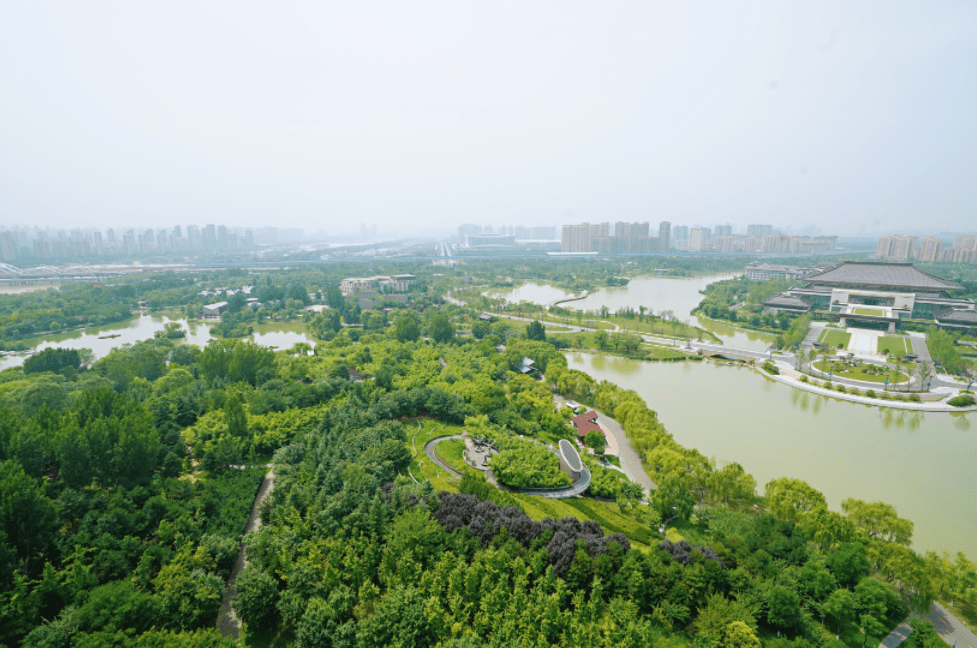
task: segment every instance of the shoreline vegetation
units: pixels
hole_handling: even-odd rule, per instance
[[[369,309],[335,294],[342,268],[264,272],[211,271],[198,277],[162,277],[154,291],[105,289],[125,303],[150,300],[160,308],[199,309],[200,292],[249,286],[284,317],[314,301],[330,307],[302,320],[317,343],[278,351],[229,336],[200,348],[161,336],[119,348],[90,363],[80,353],[54,349],[0,375],[0,640],[8,645],[234,646],[213,629],[233,563],[243,545],[249,562],[235,581],[234,611],[243,622],[242,642],[254,646],[385,646],[400,642],[421,646],[551,645],[768,646],[775,648],[853,647],[880,640],[912,610],[926,610],[934,599],[970,601],[967,585],[977,574],[965,556],[919,555],[911,550],[913,525],[885,503],[846,499],[840,512],[828,509],[823,495],[799,479],[774,479],[762,487],[738,463],[723,465],[677,443],[638,394],[568,367],[564,352],[579,344],[664,360],[694,359],[680,348],[651,346],[629,331],[548,331],[542,322],[484,322],[474,308],[453,305],[438,297],[464,281],[408,265],[420,278],[402,303]],[[499,438],[508,480],[523,484],[543,462],[546,484],[566,480],[536,444],[576,438],[566,410],[554,407],[554,392],[595,408],[617,421],[656,487],[643,502],[624,475],[583,456],[593,475],[590,496],[560,502],[498,490],[471,470],[453,478],[428,460],[422,449],[429,439],[466,432]],[[267,463],[274,465],[275,490],[261,508],[261,529],[245,537],[244,524],[264,470],[241,469]],[[229,334],[252,324],[240,297],[220,322]],[[21,311],[50,311],[50,294],[37,302],[16,302]],[[457,462],[461,445],[445,446],[446,461]],[[622,319],[657,325],[640,311]],[[564,271],[574,265],[561,262],[544,269]]]

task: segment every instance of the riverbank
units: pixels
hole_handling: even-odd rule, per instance
[[[914,521],[913,549],[920,551],[977,554],[977,518],[960,513],[972,509],[977,476],[971,468],[977,460],[974,432],[977,428],[977,413],[970,411],[923,411],[892,407],[908,403],[882,401],[877,408],[843,400],[843,393],[797,389],[785,380],[758,380],[748,363],[720,362],[674,363],[644,362],[589,352],[566,353],[569,368],[583,371],[596,381],[606,380],[639,394],[657,414],[660,422],[682,447],[695,448],[720,464],[737,462],[757,480],[761,493],[765,482],[785,476],[801,479],[824,494],[833,511],[848,497],[871,502],[882,501],[895,506],[900,516]]]
[[[905,410],[927,412],[968,412],[977,411],[977,405],[966,407],[957,407],[947,404],[949,400],[963,393],[961,389],[942,387],[936,389],[932,392],[941,394],[940,401],[933,402],[897,401],[879,398],[874,398],[864,395],[841,392],[808,382],[804,382],[800,379],[807,376],[795,370],[789,363],[782,360],[771,360],[780,372],[779,375],[770,374],[757,364],[753,369],[770,380],[785,384],[794,388],[840,400],[874,406]]]

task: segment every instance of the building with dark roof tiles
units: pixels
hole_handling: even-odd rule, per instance
[[[942,279],[916,269],[911,263],[888,263],[847,261],[820,274],[809,276],[804,279],[810,283],[838,287],[847,287],[869,289],[891,290],[895,289],[910,292],[925,291],[959,291],[964,287],[955,282]]]
[[[803,284],[764,301],[765,308],[774,313],[782,311],[801,313],[815,311],[836,314],[842,325],[894,331],[900,320],[909,319],[934,321],[936,313],[974,311],[974,300],[953,297],[951,293],[964,289],[960,284],[934,276],[916,269],[911,263],[888,263],[847,261],[820,273],[801,279]]]

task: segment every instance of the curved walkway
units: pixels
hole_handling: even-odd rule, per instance
[[[892,401],[875,398],[871,398],[867,396],[844,393],[800,381],[802,374],[796,371],[790,363],[776,358],[773,362],[780,371],[780,375],[770,375],[759,367],[754,368],[766,377],[789,386],[817,394],[831,397],[837,399],[869,405],[898,409],[928,412],[964,412],[977,411],[977,405],[969,407],[960,408],[947,404],[948,400],[959,394],[961,390],[947,387],[939,387],[932,389],[933,393],[941,394],[942,398],[935,402]],[[864,382],[857,385],[865,390]],[[889,392],[897,394],[900,392]]]
[[[589,290],[585,290],[579,295],[555,300],[546,305],[547,307],[554,306],[563,303],[585,299],[589,294]]]
[[[581,477],[575,482],[568,486],[556,489],[522,489],[510,488],[509,490],[522,494],[526,494],[538,496],[550,499],[563,499],[577,496],[583,494],[588,489],[591,482],[591,474],[589,470],[586,466],[582,466]]]
[[[239,553],[229,578],[217,620],[217,628],[223,636],[232,638],[236,641],[240,636],[241,622],[232,608],[231,602],[237,593],[234,584],[239,573],[247,566],[243,540],[242,541]],[[272,493],[274,486],[274,468],[272,467],[264,478],[259,487],[248,519],[245,528],[244,535],[257,530],[261,526],[260,507],[268,496]]]
[[[591,472],[583,465],[580,479],[568,486],[555,489],[528,489],[506,488],[514,492],[539,496],[552,499],[560,499],[574,497],[585,492],[591,483]],[[443,441],[454,439],[465,439],[465,434],[440,436],[425,443],[424,450],[430,460],[453,476],[458,478],[462,477],[461,473],[448,465],[439,458],[435,450],[436,445]]]
[[[657,487],[645,471],[639,455],[630,443],[622,427],[617,421],[598,411],[598,424],[614,438],[618,451],[618,458],[621,464],[621,471],[632,481],[639,484],[646,494]],[[561,408],[567,400],[560,395],[554,395],[554,400]]]
[[[456,478],[461,478],[462,474],[442,461],[437,455],[435,451],[435,446],[442,441],[454,439],[463,439],[465,435],[450,435],[434,438],[427,442],[424,447],[424,451],[431,460],[434,463]]]

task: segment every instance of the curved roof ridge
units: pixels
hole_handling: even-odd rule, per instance
[[[962,285],[919,270],[910,262],[843,261],[836,266],[816,275],[806,277],[805,280],[811,283],[842,284],[864,284],[869,285],[916,288],[918,289],[963,290]]]

